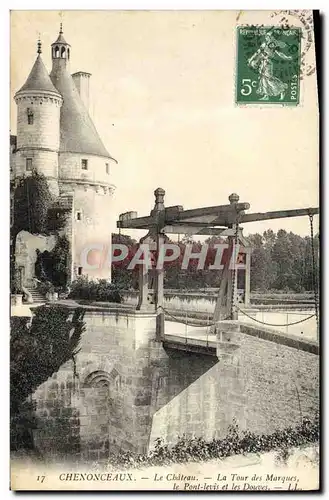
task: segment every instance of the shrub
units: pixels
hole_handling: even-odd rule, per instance
[[[11,283],[11,294],[16,295],[23,295],[24,293],[21,286],[20,285],[17,279],[13,279]]]
[[[92,301],[102,301],[107,302],[122,303],[123,299],[120,289],[117,285],[109,283],[107,280],[103,279],[97,280],[90,280],[86,277],[80,277],[71,284],[69,298],[76,299],[80,299]]]
[[[40,293],[45,296],[49,293],[51,293],[55,292],[55,288],[53,284],[49,281],[42,281],[44,282],[39,282],[37,288]]]
[[[68,281],[69,272],[70,250],[70,243],[66,236],[60,236],[57,240],[56,244],[50,252],[46,250],[43,252],[37,251],[37,259],[35,265],[35,271],[36,277],[43,281],[47,281],[53,283],[58,289],[65,289]]]
[[[31,175],[27,177],[23,176],[17,179],[16,186],[14,192],[14,199],[13,204],[14,212],[13,233],[18,234],[22,229],[33,234],[48,234],[48,211],[53,201],[46,177],[34,170]]]
[[[30,404],[26,400],[39,386],[60,369],[60,367],[75,356],[79,350],[80,341],[85,330],[84,311],[80,308],[76,308],[72,316],[72,309],[55,306],[43,306],[35,309],[31,324],[27,323],[27,318],[16,316],[11,318],[10,345],[10,408],[11,430],[11,445],[13,450],[19,447],[34,448],[32,430],[34,426],[33,419],[29,421],[33,408],[25,407]]]
[[[69,214],[69,209],[61,206],[60,204],[56,203],[48,209],[47,216],[48,214],[47,228],[50,233],[58,232],[66,226]]]
[[[155,439],[155,448],[147,455],[134,454],[131,452],[123,452],[116,454],[112,454],[109,459],[110,466],[125,467],[138,467],[142,465],[151,466],[160,466],[175,463],[199,462],[211,459],[223,458],[237,454],[252,453],[262,453],[276,450],[280,451],[282,456],[287,456],[287,450],[291,448],[314,443],[319,440],[319,420],[317,416],[312,420],[304,418],[301,424],[295,427],[289,427],[285,429],[276,431],[270,434],[258,434],[248,431],[239,432],[238,425],[234,422],[229,428],[226,437],[222,439],[214,439],[209,442],[200,437],[181,436],[175,445],[170,447],[159,438]]]

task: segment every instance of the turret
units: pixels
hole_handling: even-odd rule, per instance
[[[81,256],[86,249],[100,243],[104,244],[104,253],[108,254],[111,244],[111,230],[109,222],[109,215],[111,211],[111,200],[114,189],[112,182],[112,166],[117,163],[112,157],[104,145],[88,112],[89,82],[90,73],[78,72],[72,76],[69,69],[70,46],[64,38],[61,26],[58,38],[52,45],[52,69],[50,75],[50,79],[63,98],[60,116],[59,178],[59,187],[61,195],[68,195],[73,194],[74,202],[74,218],[72,222],[73,258],[73,272],[75,276],[87,274],[94,277],[110,278],[111,269],[108,262],[96,269],[87,268],[81,260]]]
[[[61,22],[59,34],[57,39],[51,46],[51,54],[52,58],[53,70],[60,68],[67,68],[69,63],[70,57],[70,50],[71,46],[65,41],[63,34],[62,24]]]
[[[41,57],[41,42],[38,40],[37,57],[32,69],[25,83],[15,95],[14,99],[17,105],[17,140],[15,164],[15,176],[27,175],[34,170],[44,174],[54,195],[58,195],[58,154],[60,142],[60,110],[63,100],[61,95],[51,81]]]
[[[58,196],[57,202],[70,208],[71,214],[66,227],[66,234],[70,242],[70,260],[72,264],[72,278],[85,274],[93,277],[110,279],[111,269],[108,260],[97,267],[84,263],[82,256],[86,250],[103,246],[104,252],[96,257],[98,261],[103,260],[103,255],[110,255],[111,239],[111,230],[109,218],[111,211],[111,200],[115,187],[112,183],[112,168],[117,162],[109,153],[102,141],[88,112],[89,86],[90,73],[77,72],[72,77],[69,70],[70,52],[71,48],[64,38],[61,24],[59,34],[55,42],[51,45],[52,69],[49,76],[41,57],[41,42],[38,42],[37,57],[29,76],[21,89],[14,95],[18,110],[17,143],[12,146],[13,166],[13,181],[17,176],[29,174],[35,169],[45,175],[54,195]]]

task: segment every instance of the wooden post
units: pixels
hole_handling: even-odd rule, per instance
[[[221,275],[221,280],[214,312],[213,319],[214,325],[210,329],[211,333],[216,333],[216,327],[219,320],[223,319],[222,315],[226,315],[226,304],[224,307],[224,301],[226,293],[228,281],[229,263],[225,263]]]
[[[236,258],[235,251],[236,253],[234,238],[229,238],[229,262],[228,264],[229,268],[228,272],[227,293],[227,298],[226,302],[227,308],[227,315],[230,315],[232,310],[232,305],[234,305],[236,301],[237,291],[237,270],[235,269],[236,265]],[[229,319],[237,319],[237,310],[233,310],[233,316]]]
[[[138,280],[139,284],[139,295],[138,304],[136,308],[138,310],[145,310],[150,311],[155,309],[154,303],[149,300],[150,291],[149,288],[149,283],[150,275],[152,271],[149,268],[148,263],[145,258],[142,265],[139,268]],[[149,250],[151,251],[156,249],[156,243],[152,234],[149,232],[147,235],[140,239],[140,244],[147,245]],[[153,279],[153,289],[155,284]]]
[[[229,204],[185,210],[179,205],[165,209],[164,204],[165,191],[159,187],[155,192],[155,205],[149,216],[137,217],[137,212],[129,212],[120,215],[120,219],[116,222],[118,228],[142,229],[149,230],[149,235],[160,249],[162,239],[166,231],[179,234],[191,233],[210,235],[221,234],[230,238],[231,252],[233,251],[233,242],[236,236],[234,228],[236,223],[243,224],[249,222],[269,220],[290,217],[295,217],[319,214],[319,208],[311,208],[271,211],[273,212],[245,214],[244,211],[250,208],[249,203],[239,203],[239,196],[234,193],[229,196]],[[220,287],[214,314],[214,323],[220,319],[227,317],[237,293],[237,272],[229,268],[229,261],[222,272]],[[159,332],[161,336],[164,331],[164,313],[162,309],[164,291],[163,282],[163,269],[157,273],[154,281],[155,305],[159,318]],[[139,275],[139,283],[140,293],[138,305],[138,310],[145,307],[150,308],[148,300],[149,293],[148,286],[148,269],[141,269]],[[241,228],[238,232],[239,243],[243,244],[246,248],[245,301],[245,306],[250,305],[250,278],[251,258],[250,249],[245,244]],[[237,318],[237,310],[233,316]],[[234,286],[234,298],[232,292]]]
[[[229,314],[230,314],[232,301],[233,272],[230,268],[231,258],[232,260],[232,254],[234,250],[234,238],[229,236],[228,241],[229,246],[228,251],[228,257],[227,261],[224,265],[224,268],[222,273],[220,286],[213,319],[215,323],[222,319],[226,319]],[[232,206],[232,210],[236,207],[239,200],[239,196],[233,193],[229,197],[230,206]],[[234,284],[235,294],[236,297],[237,272],[235,273],[235,280]],[[216,324],[210,331],[216,330]],[[235,227],[233,224],[233,228]]]
[[[237,293],[237,273],[236,264],[237,258],[235,245],[236,243],[235,238],[229,236],[229,247],[231,251],[229,252],[232,265],[229,271],[228,283],[227,292],[227,308],[230,314],[233,307],[236,303]],[[229,201],[232,206],[236,206],[239,200],[239,196],[233,192],[229,197]],[[238,320],[238,312],[235,307],[231,316],[231,320]],[[232,228],[236,231],[236,224],[232,224]]]
[[[165,314],[163,309],[164,303],[164,270],[162,265],[160,269],[156,269],[156,280],[155,287],[156,285],[155,296],[156,300],[157,320],[157,337],[158,341],[163,340],[165,332]],[[157,246],[158,256],[164,243],[164,236],[159,233],[157,239]]]
[[[245,248],[246,252],[246,258],[245,279],[245,292],[244,303],[245,307],[249,307],[250,305],[250,287],[251,259],[251,247],[247,247]]]
[[[147,267],[146,262],[145,264],[140,266],[139,269],[138,273],[139,291],[138,303],[136,309],[139,310],[149,310],[150,306],[148,300],[149,289],[148,287],[149,275],[149,271]]]
[[[156,333],[156,337],[158,341],[163,340],[165,332],[165,314],[163,309],[164,299],[164,269],[162,264],[159,269],[156,267],[154,288],[155,296],[155,305],[157,314]],[[159,256],[163,246],[165,238],[161,231],[163,229],[165,222],[165,212],[164,199],[165,191],[161,188],[157,188],[154,193],[155,197],[155,206],[151,213],[154,217],[156,221],[156,238],[157,260],[159,259]]]
[[[148,310],[153,309],[160,311],[159,305],[163,306],[163,269],[160,273],[156,268],[152,274],[156,277],[153,281],[153,293],[155,297],[155,303],[151,304],[148,299],[150,294],[149,285],[149,278],[150,272],[147,264],[145,261],[145,265],[140,266],[139,273],[139,298],[137,308],[137,310]],[[149,250],[156,250],[159,254],[159,247],[163,236],[160,232],[164,225],[164,213],[165,215],[164,198],[165,192],[162,188],[158,188],[154,191],[155,199],[155,204],[150,213],[150,218],[149,233],[139,241],[140,243],[149,244]],[[164,324],[163,318],[160,325]],[[163,326],[160,327],[163,334]]]

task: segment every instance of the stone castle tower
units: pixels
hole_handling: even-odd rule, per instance
[[[58,39],[51,45],[52,69],[49,75],[41,57],[41,43],[38,42],[37,58],[25,83],[16,93],[14,98],[17,105],[17,138],[11,137],[12,164],[11,171],[13,179],[23,175],[30,175],[34,169],[45,175],[51,191],[60,203],[70,207],[71,215],[67,229],[71,243],[72,261],[71,280],[80,275],[90,275],[97,278],[110,278],[110,265],[106,262],[91,271],[82,267],[81,253],[90,247],[104,246],[104,253],[98,251],[97,262],[101,258],[107,258],[111,243],[111,230],[108,217],[111,209],[111,199],[115,188],[111,182],[111,169],[116,162],[108,152],[99,136],[88,111],[90,73],[80,72],[71,75],[69,71],[71,48],[64,38],[61,24]],[[25,272],[26,278],[31,278],[31,269]],[[89,261],[93,254],[89,252]]]

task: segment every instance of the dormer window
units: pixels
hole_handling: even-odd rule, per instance
[[[34,116],[33,112],[31,108],[27,108],[27,114],[28,124],[31,125],[33,124],[34,120]]]
[[[81,162],[81,168],[84,170],[88,170],[88,160],[86,159],[82,159]]]

